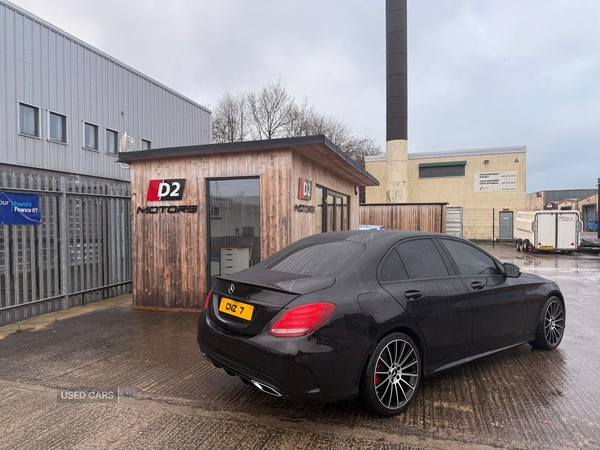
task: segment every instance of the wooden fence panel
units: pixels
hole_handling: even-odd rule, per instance
[[[429,203],[425,204],[361,204],[359,208],[360,212],[360,224],[383,225],[385,229],[392,230],[410,230],[445,233],[446,231],[446,203]]]

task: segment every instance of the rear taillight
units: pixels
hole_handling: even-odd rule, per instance
[[[211,289],[208,294],[206,298],[205,303],[204,309],[207,310],[209,306],[210,299],[212,295],[212,289]]]
[[[320,302],[303,305],[293,308],[285,312],[282,317],[277,320],[272,326],[269,331],[270,334],[277,337],[294,337],[303,336],[312,332],[325,322],[333,313],[337,307],[334,304],[326,302]]]

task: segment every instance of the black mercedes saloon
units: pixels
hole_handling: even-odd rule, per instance
[[[485,355],[526,343],[541,349],[552,350],[560,344],[564,333],[566,316],[565,302],[557,284],[536,275],[523,273],[514,264],[503,264],[471,242],[448,235],[407,231],[346,231],[320,234],[299,240],[256,265],[231,275],[219,277],[206,298],[205,308],[200,317],[197,337],[201,352],[218,367],[269,394],[299,402],[326,402],[350,400],[359,396],[370,409],[383,416],[396,415],[406,409],[424,377]]]

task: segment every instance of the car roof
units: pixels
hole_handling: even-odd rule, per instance
[[[349,231],[330,232],[317,234],[308,237],[311,239],[319,239],[331,241],[332,240],[346,240],[366,244],[378,240],[381,242],[388,241],[396,241],[407,238],[416,237],[442,237],[450,237],[446,234],[426,232],[419,231],[405,230],[353,230]]]

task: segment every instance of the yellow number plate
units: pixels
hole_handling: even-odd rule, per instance
[[[553,247],[551,246],[540,246],[539,249],[543,251],[548,251],[553,250]]]
[[[255,306],[235,301],[225,297],[223,297],[220,302],[219,311],[242,319],[250,321],[252,317],[254,307]]]

